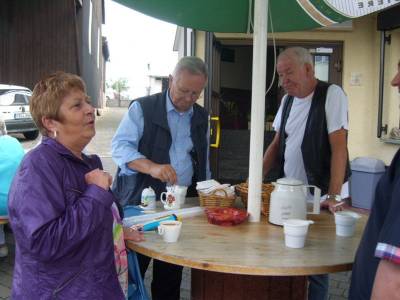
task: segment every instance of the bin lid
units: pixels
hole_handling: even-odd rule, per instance
[[[358,157],[353,160],[350,162],[351,170],[355,171],[359,171],[373,173],[381,173],[385,171],[385,165],[383,161],[375,158],[367,157]]]

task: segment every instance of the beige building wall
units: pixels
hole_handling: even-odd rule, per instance
[[[377,138],[378,99],[379,85],[380,33],[376,29],[376,16],[374,15],[353,20],[353,29],[347,31],[317,30],[309,32],[275,33],[275,38],[279,40],[320,41],[343,41],[343,87],[349,99],[349,142],[348,146],[350,159],[360,156],[368,156],[378,158],[389,164],[399,145],[386,143]],[[386,46],[386,58],[384,98],[384,109],[383,124],[388,123],[389,129],[399,124],[399,96],[397,91],[390,86],[390,81],[397,69],[397,63],[400,58],[400,31],[392,31],[392,44]],[[218,39],[247,39],[252,36],[244,34],[217,34]],[[350,85],[351,75],[358,75],[361,81],[360,85]],[[198,38],[197,44],[200,49],[201,42]]]
[[[197,31],[195,32],[196,36],[196,43],[195,56],[196,56],[204,60],[205,60],[205,47],[206,35],[204,31]],[[198,104],[202,106],[204,106],[204,90],[203,93],[202,93],[197,101]]]

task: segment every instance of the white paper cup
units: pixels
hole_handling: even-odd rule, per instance
[[[285,246],[291,248],[303,248],[305,244],[306,236],[307,235],[299,236],[293,236],[286,234],[285,235]]]
[[[356,223],[357,221],[361,216],[358,214],[354,212],[348,211],[341,211],[335,213],[336,235],[345,237],[349,237],[354,235]]]
[[[164,222],[160,222],[160,224],[158,227],[158,234],[162,236],[164,241],[168,243],[172,243],[177,242],[178,239],[181,231],[182,223],[183,222],[177,221],[162,221]]]
[[[175,185],[174,190],[178,197],[181,206],[182,205],[185,203],[185,200],[187,192],[188,187],[184,186],[181,186]]]
[[[283,222],[285,238],[285,244],[287,247],[294,248],[302,248],[304,247],[309,225],[314,223],[313,221],[309,220],[292,219],[288,219]]]

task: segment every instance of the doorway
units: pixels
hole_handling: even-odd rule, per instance
[[[213,109],[213,113],[218,112],[221,128],[219,148],[212,151],[218,152],[217,159],[212,160],[211,165],[212,175],[219,181],[233,184],[245,181],[248,177],[250,135],[251,113],[252,53],[253,49],[251,40],[238,41],[224,40],[218,40],[218,47],[219,59],[215,60],[219,65],[213,68],[213,78],[218,78],[218,93],[212,97],[212,106],[219,109]],[[339,42],[307,42],[279,41],[276,45],[276,56],[288,46],[300,46],[308,49],[314,58],[316,77],[321,80],[342,86],[342,54],[343,44]],[[265,96],[265,118],[264,151],[275,135],[272,125],[275,116],[279,108],[284,92],[278,83],[278,77],[275,73],[274,67],[275,55],[273,46],[268,44],[267,55],[267,69],[266,88],[270,87]]]

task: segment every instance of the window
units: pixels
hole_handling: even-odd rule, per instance
[[[15,99],[13,103],[13,105],[26,105],[28,104],[28,100],[25,95],[21,94],[15,94]]]
[[[329,70],[330,56],[326,55],[314,55],[315,75],[317,79],[328,82],[329,80]]]

